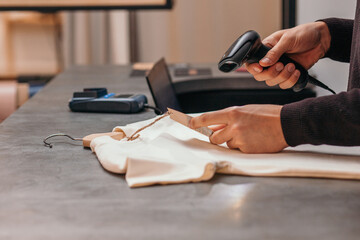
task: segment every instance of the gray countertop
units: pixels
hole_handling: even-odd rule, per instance
[[[210,182],[129,189],[122,175],[118,175],[107,172],[103,169],[92,152],[78,144],[63,141],[55,143],[52,149],[44,147],[42,142],[43,138],[52,133],[63,132],[79,137],[98,132],[109,132],[115,126],[150,118],[155,115],[150,111],[132,115],[118,114],[76,113],[70,112],[67,105],[72,93],[86,87],[107,87],[110,91],[118,93],[144,93],[151,99],[144,77],[129,78],[130,68],[123,66],[105,66],[101,67],[78,67],[61,74],[9,118],[4,121],[0,126],[0,239],[160,239],[285,239],[360,239],[360,182],[341,180],[294,178],[265,178],[217,175]]]

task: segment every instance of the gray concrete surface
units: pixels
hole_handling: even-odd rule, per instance
[[[360,182],[322,179],[272,178],[264,178],[218,175],[210,182],[129,189],[123,176],[106,172],[99,164],[95,156],[91,151],[71,142],[58,141],[52,149],[44,147],[42,141],[47,135],[58,132],[62,132],[81,137],[90,133],[111,131],[114,126],[150,118],[155,115],[150,111],[132,115],[83,113],[71,113],[66,105],[73,92],[86,87],[106,87],[113,92],[122,93],[149,93],[144,78],[128,78],[129,68],[109,66],[107,67],[78,67],[60,75],[9,118],[0,125],[0,239],[87,239],[274,239],[278,240],[315,239],[360,239]]]

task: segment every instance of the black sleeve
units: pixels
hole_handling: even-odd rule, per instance
[[[360,146],[360,89],[353,89],[353,90],[334,95],[306,99],[301,101],[285,105],[282,109],[281,114],[281,123],[286,142],[291,146],[296,146],[302,144],[309,144],[318,145],[323,144],[343,146]]]
[[[344,62],[349,62],[350,60],[351,45],[352,39],[354,20],[335,18],[329,18],[325,19],[319,20],[325,22],[328,26],[331,37],[331,42],[330,47],[325,56],[337,61]]]

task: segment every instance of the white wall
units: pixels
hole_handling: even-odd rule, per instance
[[[281,28],[281,0],[228,0],[224,1],[216,0],[177,0],[172,11],[139,11],[138,15],[139,53],[140,61],[151,62],[157,61],[161,56],[165,57],[168,62],[208,62],[215,63],[220,59],[224,52],[236,38],[246,31],[253,29],[259,32],[262,37],[266,36]]]
[[[301,24],[314,21],[319,19],[333,17],[346,18],[353,19],[355,14],[356,0],[297,0],[297,24]],[[331,88],[337,92],[345,91],[347,87],[348,74],[349,64],[336,62],[329,59],[322,59],[312,68],[310,72],[314,72],[318,79],[326,84]],[[330,94],[325,90],[318,89],[318,93],[320,96]]]

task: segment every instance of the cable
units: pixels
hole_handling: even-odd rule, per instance
[[[160,115],[164,113],[158,108],[153,106],[147,105],[149,104],[144,104],[145,109],[146,108],[153,109],[155,113],[155,114]]]
[[[326,85],[321,82],[313,77],[309,75],[308,76],[308,82],[312,83],[313,84],[329,91],[334,94],[336,94],[336,92],[331,89]]]

